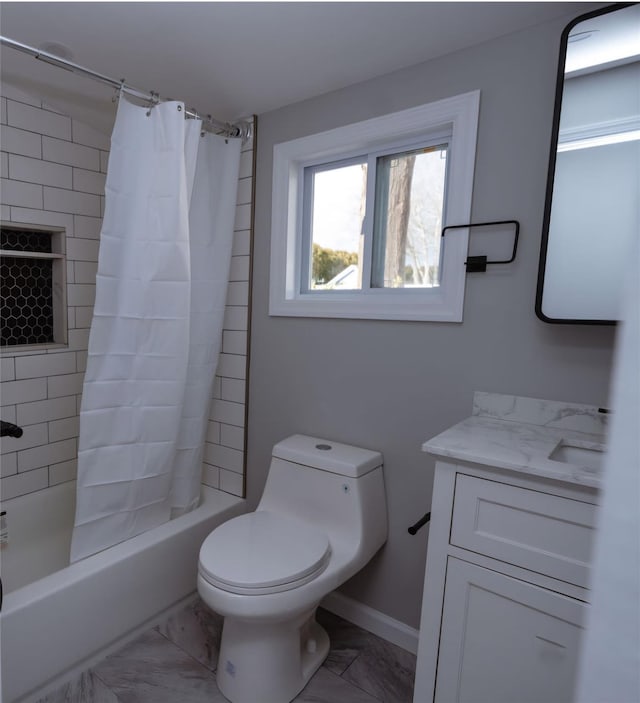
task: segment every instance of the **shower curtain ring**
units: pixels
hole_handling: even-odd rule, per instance
[[[159,93],[150,90],[150,95],[151,95],[149,107],[146,113],[146,116],[150,116],[152,109],[160,103]]]
[[[126,79],[122,78],[118,87],[114,89],[114,94],[112,98],[112,102],[114,103],[118,101],[119,101],[122,96],[123,90],[124,90],[125,80]]]

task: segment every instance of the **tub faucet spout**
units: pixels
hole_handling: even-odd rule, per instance
[[[23,433],[23,429],[12,423],[4,421],[0,421],[0,437],[5,437],[5,436],[17,438],[21,437]]]

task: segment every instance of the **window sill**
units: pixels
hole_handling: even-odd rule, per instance
[[[302,294],[297,297],[271,301],[269,313],[271,316],[390,320],[421,321],[462,322],[462,307],[457,304],[446,304],[442,291],[436,287],[425,291],[401,290],[385,290],[354,293],[334,292],[324,295],[320,293]]]

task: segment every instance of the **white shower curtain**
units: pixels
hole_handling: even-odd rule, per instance
[[[121,97],[113,133],[106,184],[106,203],[101,235],[95,302],[80,416],[76,516],[71,548],[72,562],[145,531],[195,507],[199,499],[202,456],[213,383],[221,343],[224,308],[231,255],[241,141],[202,133],[200,120],[185,119],[183,103],[165,102],[150,109],[134,105]]]

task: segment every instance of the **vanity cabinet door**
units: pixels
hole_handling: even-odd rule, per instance
[[[447,564],[446,581],[435,694],[435,703],[510,703],[571,702],[578,657],[578,647],[586,605],[582,602],[449,556]]]

